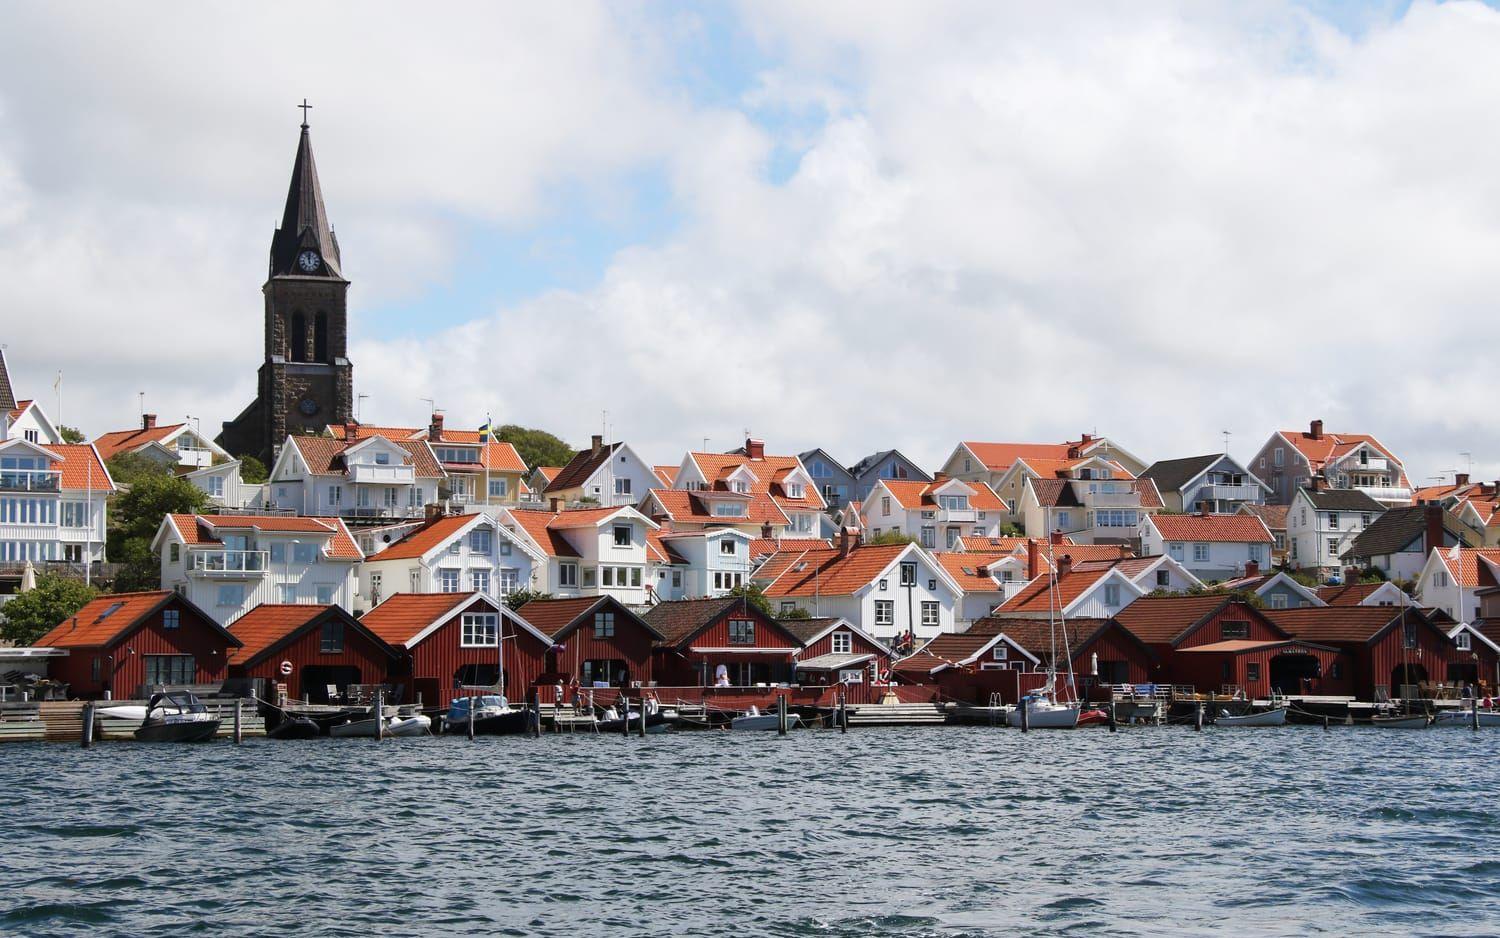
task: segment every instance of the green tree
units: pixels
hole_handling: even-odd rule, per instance
[[[243,481],[250,484],[261,484],[267,482],[269,476],[267,468],[263,462],[254,456],[243,456],[241,460],[240,474]]]
[[[536,600],[549,600],[554,598],[552,594],[528,589],[520,589],[512,592],[504,598],[504,605],[513,610],[517,610],[529,602]]]
[[[500,441],[512,443],[529,469],[534,469],[538,466],[565,466],[573,457],[576,450],[562,439],[547,431],[508,424],[500,427],[497,436]]]
[[[87,442],[85,435],[75,427],[64,425],[59,425],[57,429],[61,438],[64,443],[73,444],[79,444]]]
[[[783,620],[806,620],[812,618],[811,614],[803,607],[797,606],[790,610],[779,613],[778,617]]]
[[[203,511],[208,503],[207,495],[191,483],[158,467],[157,471],[137,475],[128,490],[116,496],[111,502],[107,549],[111,561],[123,564],[113,584],[117,591],[156,589],[160,587],[160,559],[151,549],[151,543],[165,516],[170,513],[195,513]]]
[[[159,462],[140,453],[130,452],[121,452],[107,461],[106,465],[112,479],[117,483],[128,487],[134,485],[137,480],[147,476],[158,477],[171,476],[171,471]]]
[[[37,576],[37,585],[35,589],[17,595],[3,607],[4,623],[0,627],[0,636],[18,645],[30,645],[51,629],[75,613],[97,595],[97,590],[81,581],[51,574]]]
[[[769,617],[775,618],[776,614],[773,610],[771,602],[765,595],[763,589],[760,585],[752,583],[746,583],[728,590],[727,595],[744,598],[748,604]]]
[[[865,539],[864,544],[868,546],[895,545],[914,543],[918,539],[902,532],[891,530]]]

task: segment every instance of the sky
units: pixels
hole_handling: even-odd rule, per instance
[[[432,400],[456,427],[504,421],[546,428],[579,445],[604,428],[655,463],[677,463],[686,449],[735,447],[747,430],[782,454],[821,446],[847,463],[891,446],[936,469],[960,440],[1059,441],[1096,431],[1150,461],[1229,449],[1247,460],[1272,433],[1322,418],[1330,431],[1372,432],[1404,458],[1416,483],[1456,468],[1500,479],[1500,423],[1487,360],[1500,292],[1500,12],[1479,3],[899,3],[579,3],[565,6],[346,4],[4,4],[0,16],[0,334],[19,395],[37,398],[68,423],[93,434],[136,425],[141,409],[214,429],[254,399],[267,251],[285,196],[305,96],[324,193],[351,286],[350,354],[366,423],[422,425]]]

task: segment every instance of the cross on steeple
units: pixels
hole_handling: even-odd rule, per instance
[[[303,118],[301,126],[302,129],[307,129],[309,126],[307,122],[307,111],[311,109],[312,107],[304,97],[303,103],[297,106],[303,111]]]

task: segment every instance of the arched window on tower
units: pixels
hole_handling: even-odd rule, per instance
[[[314,340],[314,360],[321,363],[329,363],[328,350],[328,319],[326,311],[318,311],[315,317]]]
[[[307,332],[305,314],[299,310],[292,314],[289,340],[289,359],[294,362],[307,361]]]

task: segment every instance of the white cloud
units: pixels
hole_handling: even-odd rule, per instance
[[[7,305],[71,330],[64,349],[50,326],[6,330],[32,359],[121,360],[103,373],[88,416],[113,424],[166,330],[215,353],[211,366],[149,371],[155,393],[230,417],[246,400],[256,360],[233,360],[259,333],[256,280],[292,144],[283,101],[317,89],[319,163],[360,303],[389,302],[444,276],[457,218],[523,225],[545,212],[550,188],[564,182],[600,188],[639,167],[664,167],[684,222],[667,242],[622,250],[594,288],[552,292],[419,339],[355,332],[356,380],[386,419],[413,420],[431,396],[463,423],[486,412],[584,438],[608,408],[615,428],[651,458],[671,462],[706,436],[725,447],[747,426],[780,450],[822,445],[850,460],[890,444],[931,465],[960,438],[1059,439],[1096,428],[1149,458],[1211,451],[1226,428],[1245,455],[1274,430],[1323,416],[1331,429],[1374,431],[1405,454],[1420,478],[1473,450],[1483,474],[1500,476],[1499,417],[1480,375],[1498,287],[1500,128],[1483,118],[1500,89],[1500,14],[1473,3],[1421,4],[1352,38],[1296,8],[1185,5],[1075,8],[1065,21],[1046,7],[750,4],[746,23],[775,65],[750,83],[739,110],[702,106],[661,82],[672,41],[694,41],[692,28],[651,39],[649,25],[570,6],[570,17],[486,22],[483,8],[458,17],[471,27],[401,22],[384,10],[350,25],[316,10],[294,51],[283,52],[286,24],[256,24],[233,8],[95,58],[94,37],[145,32],[143,23],[61,22],[45,7],[0,73],[67,72],[48,105],[0,96],[0,181],[14,171],[24,208],[0,211],[0,269],[13,289]],[[766,169],[778,145],[805,153],[791,178],[772,185]],[[151,323],[140,335],[101,336],[110,308]],[[777,115],[822,109],[830,117],[817,133]],[[236,386],[218,394],[215,376],[237,369]],[[155,269],[178,271],[164,292]]]

